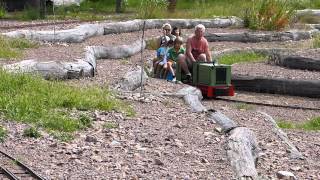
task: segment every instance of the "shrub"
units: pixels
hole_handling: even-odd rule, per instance
[[[249,29],[272,30],[280,30],[286,27],[291,21],[294,15],[294,9],[295,9],[292,3],[290,3],[286,0],[253,0],[252,3],[251,7],[250,7],[246,9],[245,8],[244,19],[245,26],[251,28]]]

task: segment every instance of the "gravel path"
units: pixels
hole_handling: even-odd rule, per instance
[[[137,114],[133,117],[125,117],[122,113],[112,112],[96,112],[92,115],[95,119],[93,127],[77,133],[73,141],[64,144],[43,131],[43,137],[39,139],[33,139],[22,137],[22,132],[26,125],[1,119],[0,124],[9,129],[9,136],[4,143],[0,144],[0,148],[7,151],[27,164],[42,175],[51,179],[180,179],[233,179],[233,174],[224,151],[225,136],[214,130],[218,126],[209,122],[205,114],[190,113],[189,109],[182,100],[168,97],[156,96],[162,92],[175,92],[186,85],[175,84],[158,79],[149,79],[144,91],[146,96],[149,101],[144,103],[133,100],[135,96],[126,99],[134,108]],[[293,130],[286,130],[291,141],[296,145],[306,158],[305,160],[293,160],[289,159],[288,149],[271,130],[271,126],[258,111],[264,111],[277,120],[289,120],[297,122],[303,122],[313,117],[320,116],[320,112],[250,105],[244,106],[240,104],[221,101],[206,100],[202,102],[206,107],[216,109],[221,111],[241,125],[246,126],[253,130],[256,134],[261,151],[261,156],[257,168],[260,173],[271,179],[276,178],[276,171],[285,170],[293,172],[300,179],[320,179],[319,167],[320,155],[320,132],[309,132]],[[46,61],[51,60],[72,60],[84,57],[84,47],[90,45],[118,45],[133,42],[141,37],[141,32],[132,32],[91,38],[82,43],[74,44],[43,44],[40,48],[27,50],[23,59],[31,59],[35,58]],[[140,54],[124,59],[119,60],[109,59],[97,60],[97,76],[90,79],[70,80],[66,83],[80,86],[92,84],[100,86],[111,86],[130,69],[140,63]],[[319,80],[319,72],[313,72],[287,69],[263,63],[249,63],[233,65],[233,72],[254,75],[262,75],[292,79],[314,79]],[[237,92],[236,96],[230,98],[285,105],[298,105],[308,107],[320,107],[320,100],[316,99],[260,94],[253,93]],[[302,42],[270,43],[230,43],[224,42],[210,43],[210,47],[219,50],[237,47],[242,48],[249,47],[293,47],[299,44],[308,44],[307,40]],[[103,124],[107,122],[119,123],[119,127],[111,130],[103,128]],[[247,30],[225,29],[208,29],[208,32],[238,32]],[[154,37],[161,34],[160,30],[146,30],[146,37]],[[155,51],[145,50],[143,55],[144,59],[150,59],[155,55]],[[191,34],[193,30],[183,30],[184,34]]]

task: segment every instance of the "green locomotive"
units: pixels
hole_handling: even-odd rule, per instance
[[[190,85],[195,86],[201,90],[203,95],[204,96],[210,98],[216,97],[219,96],[233,96],[234,94],[234,88],[232,84],[231,83],[231,65],[215,64],[211,62],[195,62],[194,64],[193,62],[192,77],[192,82],[189,82]],[[177,63],[176,74],[176,79],[179,81],[184,82],[186,79],[186,75],[182,72],[181,68]]]

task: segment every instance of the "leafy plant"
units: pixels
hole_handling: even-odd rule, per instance
[[[166,9],[168,4],[167,0],[141,0],[141,2],[139,12],[139,17],[145,19],[156,18],[158,13],[161,11],[166,11]]]
[[[0,142],[3,142],[7,136],[7,130],[1,126],[0,127]]]
[[[245,26],[251,28],[251,29],[270,30],[280,30],[286,27],[291,21],[294,15],[294,11],[295,9],[292,4],[287,0],[253,0],[251,5],[250,7],[245,9],[244,18]]]
[[[33,127],[29,127],[29,128],[24,129],[23,134],[23,136],[28,137],[37,138],[41,137],[41,134],[37,128]]]

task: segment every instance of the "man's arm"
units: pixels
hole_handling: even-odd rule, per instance
[[[191,44],[191,38],[188,38],[186,47],[186,51],[187,59],[188,57],[191,61],[196,62],[196,61],[191,52],[192,49]]]
[[[206,49],[205,47],[206,60],[207,62],[211,62],[212,60],[211,54],[209,48],[208,42],[206,40]]]

